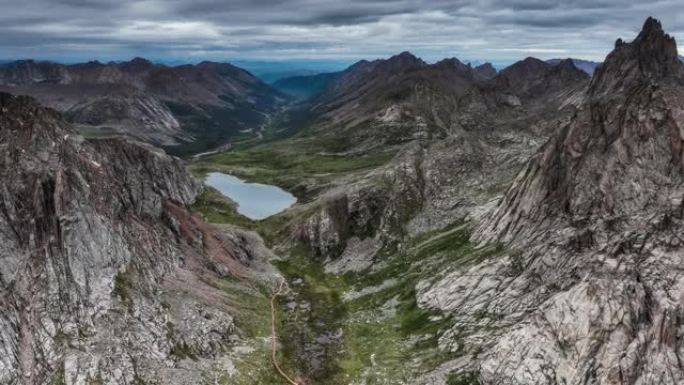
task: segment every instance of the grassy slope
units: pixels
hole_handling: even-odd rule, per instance
[[[386,163],[394,156],[392,152],[349,156],[321,153],[316,145],[291,139],[283,141],[243,148],[203,157],[191,163],[191,170],[200,176],[213,171],[218,171],[228,173],[250,181],[275,185],[288,189],[300,199],[312,198],[321,188],[335,179],[348,174],[370,170]]]
[[[283,345],[282,360],[288,370],[317,383],[336,385],[355,383],[378,384],[394,384],[409,383],[415,375],[434,368],[441,363],[468,352],[443,352],[437,346],[438,338],[451,326],[448,317],[417,307],[414,287],[419,281],[438,276],[446,265],[465,267],[501,253],[503,249],[494,247],[475,250],[468,240],[469,229],[463,225],[455,231],[447,230],[444,236],[437,236],[426,242],[421,238],[412,241],[406,252],[386,251],[384,266],[375,272],[338,275],[325,273],[321,265],[311,261],[303,250],[293,249],[290,257],[277,263],[280,270],[288,279],[295,294],[288,299],[282,299],[282,303],[296,300],[300,304],[308,304],[307,308],[291,310],[283,308],[279,316],[281,341]],[[303,347],[320,336],[341,329],[343,338],[340,343],[327,346],[321,368],[315,369],[301,355]],[[261,384],[280,384],[280,380],[272,375],[272,370],[268,361],[268,350],[264,348],[251,353],[243,362],[254,361],[262,364],[245,366],[249,378],[259,378]],[[377,286],[389,280],[394,283],[376,292],[345,300],[345,294]],[[258,302],[248,306],[249,312],[243,319],[261,319],[265,313],[258,315]],[[266,335],[266,330],[255,327],[256,331],[251,334],[256,337]],[[460,383],[460,377],[454,376],[454,383]]]

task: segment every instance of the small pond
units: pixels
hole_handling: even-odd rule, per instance
[[[205,180],[206,184],[218,190],[224,195],[237,203],[238,205],[237,209],[239,213],[253,220],[261,220],[276,214],[290,207],[296,202],[296,198],[288,192],[276,186],[256,183],[248,183],[234,176],[217,172],[213,172],[208,174]]]

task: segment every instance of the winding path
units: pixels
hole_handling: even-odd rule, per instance
[[[282,278],[277,291],[275,291],[271,298],[270,304],[271,318],[271,325],[272,357],[272,362],[274,367],[281,377],[287,381],[290,385],[303,385],[303,384],[289,377],[280,367],[277,358],[277,342],[276,319],[276,306],[277,297],[286,294],[288,290],[284,280]]]

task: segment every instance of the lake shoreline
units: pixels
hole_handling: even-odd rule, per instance
[[[262,220],[286,210],[297,202],[297,198],[287,191],[279,187],[267,184],[247,182],[235,176],[219,172],[210,172],[205,178],[204,183],[209,186],[217,190],[223,195],[236,203],[238,213],[252,220]]]

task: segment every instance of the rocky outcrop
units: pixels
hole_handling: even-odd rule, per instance
[[[291,231],[295,239],[307,245],[316,257],[323,258],[330,262],[345,254],[354,259],[356,254],[363,254],[367,263],[379,249],[378,245],[396,243],[406,234],[405,225],[417,212],[422,204],[423,183],[422,179],[421,160],[424,150],[419,146],[413,146],[400,155],[389,165],[370,172],[356,180],[343,182],[328,191],[311,204],[312,210],[302,221],[294,224]]]
[[[664,33],[659,22],[649,17],[637,38],[629,43],[620,40],[594,76],[578,111],[532,158],[513,183],[497,208],[478,225],[472,240],[482,243],[503,242],[510,250],[502,257],[461,270],[457,269],[434,284],[425,283],[418,296],[422,305],[442,309],[455,317],[453,335],[441,339],[445,346],[457,341],[468,346],[479,346],[477,359],[469,362],[485,384],[676,384],[684,382],[684,370],[679,359],[684,348],[677,337],[682,327],[681,288],[684,284],[678,271],[682,261],[682,194],[684,190],[681,149],[684,120],[684,75],[673,38]],[[483,318],[490,333],[471,326],[482,324]]]
[[[235,331],[231,307],[222,291],[211,284],[226,276],[248,277],[252,266],[258,265],[258,242],[238,232],[224,233],[208,225],[186,208],[202,189],[186,171],[182,162],[155,149],[121,139],[85,140],[74,132],[55,111],[39,107],[32,99],[0,93],[0,194],[2,198],[0,205],[0,289],[2,293],[0,311],[0,384],[23,384],[65,383],[70,384],[116,384],[160,380],[165,383],[184,383],[179,379],[165,378],[163,373],[172,373],[180,359],[191,355],[200,361],[216,359]],[[184,370],[184,376],[199,381],[201,369]]]

